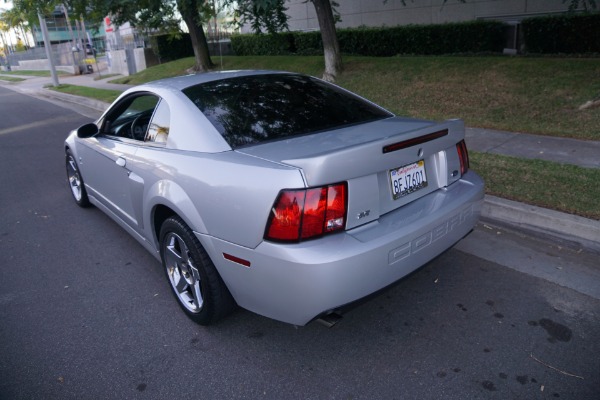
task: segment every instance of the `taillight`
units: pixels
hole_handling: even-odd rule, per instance
[[[468,171],[469,167],[469,159],[468,152],[466,144],[464,140],[461,140],[460,142],[456,144],[456,146],[460,162],[460,169],[461,175],[463,175]]]
[[[347,188],[346,183],[341,183],[322,187],[298,190],[285,190],[281,191],[272,209],[268,222],[265,234],[265,239],[274,241],[295,242],[320,236],[325,234],[343,229],[346,221],[346,210]]]

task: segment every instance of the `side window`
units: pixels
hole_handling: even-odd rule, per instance
[[[144,141],[148,142],[161,143],[166,143],[169,132],[170,126],[170,110],[165,100],[161,100],[150,122]]]
[[[146,135],[151,117],[159,101],[159,97],[146,93],[141,95],[134,95],[121,102],[108,114],[103,125],[103,131],[105,134],[143,141]]]

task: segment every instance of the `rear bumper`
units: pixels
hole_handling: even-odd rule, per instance
[[[208,236],[197,234],[238,304],[251,311],[274,319],[297,325],[304,325],[319,315],[367,296],[397,281],[425,264],[452,246],[472,230],[479,217],[483,201],[484,185],[480,177],[470,170],[463,178],[446,189],[441,189],[381,217],[376,221],[345,232],[298,244],[281,244],[264,242],[254,249],[245,248]],[[224,259],[223,252],[250,261],[251,265],[247,267]]]

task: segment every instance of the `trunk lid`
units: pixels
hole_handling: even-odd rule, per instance
[[[464,138],[464,123],[460,120],[450,120],[440,123],[397,117],[393,117],[364,124],[238,149],[235,151],[266,160],[296,167],[301,169],[307,187],[312,187],[348,181],[348,215],[346,229],[350,229],[374,220],[384,214],[434,191],[447,186],[460,178],[460,162],[455,145]],[[417,168],[419,164],[428,183],[411,192],[405,192],[395,198],[393,191],[395,171],[400,172],[400,167]]]

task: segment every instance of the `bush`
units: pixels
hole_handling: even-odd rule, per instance
[[[294,38],[293,33],[280,33],[276,34],[255,34],[235,35],[231,37],[231,43],[234,53],[241,56],[248,55],[285,55],[295,53]]]
[[[525,19],[522,23],[522,27],[523,39],[526,51],[530,53],[552,54],[563,53],[569,54],[600,53],[600,13],[592,14],[540,17]]]
[[[340,48],[343,53],[370,56],[392,56],[400,54],[440,54],[501,52],[504,45],[504,24],[496,21],[475,21],[471,22],[442,24],[438,25],[413,25],[388,28],[369,28],[337,29]],[[253,34],[239,35],[232,37],[232,46],[236,55],[274,55],[291,54],[308,55],[323,54],[323,47],[320,32],[296,32],[271,35],[257,35]]]
[[[444,54],[501,52],[504,44],[504,38],[503,34],[504,26],[501,22],[493,21],[473,21],[475,22],[441,24],[437,25],[412,25],[389,28],[367,28],[340,30],[338,34],[341,50],[345,53],[369,56],[391,56],[401,54],[437,55]]]
[[[149,39],[152,50],[158,59],[160,63],[171,61],[187,57],[194,56],[194,54],[190,36],[187,32],[178,37],[175,37],[171,35],[158,35],[150,36]]]
[[[323,54],[323,47],[321,35],[319,31],[315,31],[311,32],[294,32],[293,34],[296,51],[297,55],[318,55]]]

